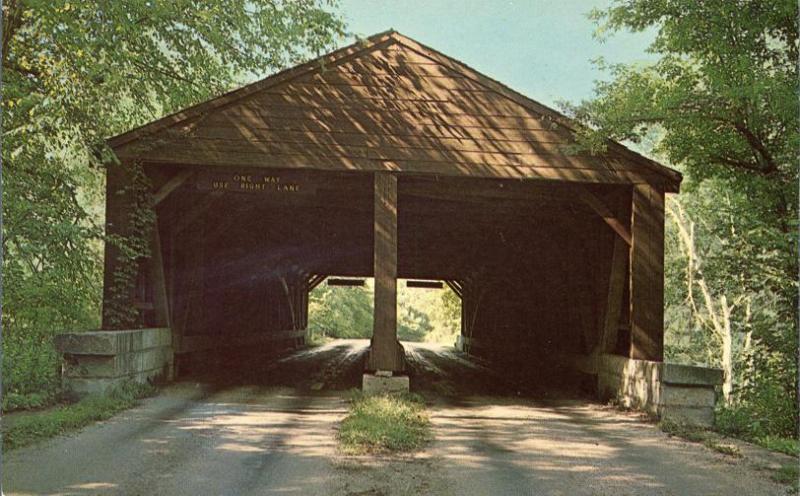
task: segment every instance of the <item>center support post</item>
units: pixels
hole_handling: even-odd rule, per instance
[[[374,176],[374,307],[373,330],[368,359],[366,366],[367,371],[363,379],[363,389],[367,391],[408,390],[408,377],[402,374],[405,369],[404,351],[397,338],[397,216],[398,210],[397,177],[389,172],[376,172]]]

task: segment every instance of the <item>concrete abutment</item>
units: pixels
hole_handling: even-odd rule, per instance
[[[579,371],[590,376],[595,386],[598,398],[603,401],[614,401],[623,407],[643,410],[661,419],[666,419],[678,422],[710,427],[714,425],[717,390],[721,385],[723,378],[722,371],[718,369],[663,362],[632,359],[616,355],[603,354],[590,357],[578,357],[573,362]]]
[[[56,336],[55,343],[57,349],[64,359],[62,366],[62,380],[64,388],[78,395],[107,393],[126,382],[144,383],[162,380],[170,380],[174,378],[174,352],[170,328],[147,328],[142,329],[69,333]]]

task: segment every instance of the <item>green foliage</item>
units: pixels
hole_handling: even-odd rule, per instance
[[[693,229],[696,257],[702,257],[701,271],[688,272],[687,257],[676,238],[677,220],[671,217],[667,226],[666,293],[666,355],[672,361],[722,366],[722,342],[719,335],[711,331],[711,320],[725,317],[722,306],[728,309],[732,341],[732,394],[727,408],[732,412],[741,412],[736,434],[751,439],[770,434],[777,436],[793,436],[796,432],[796,414],[797,340],[791,300],[796,290],[796,283],[782,267],[790,265],[791,250],[789,239],[764,221],[760,213],[751,208],[751,199],[726,179],[706,179],[700,185],[688,184],[680,202]],[[702,277],[712,301],[711,306],[701,304],[705,296],[696,283]]]
[[[25,413],[5,420],[3,424],[3,450],[9,450],[21,447],[68,432],[79,429],[96,421],[110,418],[120,411],[133,407],[139,399],[152,395],[155,391],[152,386],[133,383],[128,383],[113,391],[108,395],[99,395],[89,396],[76,403],[38,412]]]
[[[780,384],[760,383],[753,393],[745,395],[730,406],[721,406],[717,412],[717,429],[726,434],[754,441],[772,436],[783,438],[795,437],[796,427],[793,422],[795,405],[787,400]]]
[[[274,72],[330,48],[343,31],[343,24],[325,8],[333,5],[323,1],[217,0],[122,1],[8,0],[3,5],[2,88],[4,189],[3,194],[3,322],[5,346],[3,361],[4,391],[20,395],[56,389],[58,360],[50,344],[54,333],[99,327],[103,224],[103,170],[112,161],[103,139],[226,91],[242,82]],[[130,321],[131,309],[117,308],[118,326]],[[134,245],[129,253],[134,259],[143,252]],[[127,246],[134,240],[111,240]],[[146,216],[145,209],[133,214]]]
[[[368,338],[372,336],[373,320],[373,306],[372,291],[370,287],[347,287],[329,286],[325,282],[316,287],[309,296],[309,335],[314,336],[324,336],[338,338]]]
[[[353,397],[348,415],[343,420],[338,433],[338,438],[345,453],[356,454],[383,452],[410,451],[420,448],[431,439],[430,424],[423,401],[417,394],[387,394],[369,395],[358,392]]]
[[[401,340],[410,341],[422,341],[453,345],[459,331],[460,315],[460,303],[450,289],[409,288],[402,282],[398,289],[398,335]],[[456,316],[454,317],[450,305],[456,306]]]
[[[156,220],[151,197],[152,186],[140,163],[117,165],[128,169],[126,176],[131,178],[130,183],[126,185],[125,194],[129,194],[133,200],[128,211],[126,236],[107,236],[106,243],[113,243],[122,255],[118,259],[108,291],[107,305],[103,308],[105,326],[114,329],[126,329],[140,327],[138,310],[132,305],[131,296],[134,292],[138,273],[144,262],[151,256],[150,241]]]
[[[793,438],[783,438],[771,436],[766,436],[755,440],[755,442],[761,446],[770,450],[780,452],[795,457],[800,457],[800,440]]]
[[[309,334],[312,341],[323,337],[344,338],[368,338],[372,337],[373,321],[373,282],[369,279],[364,287],[331,287],[323,283],[312,291],[309,300]],[[455,295],[449,290],[414,288],[407,288],[402,281],[398,284],[398,323],[397,327],[398,339],[406,341],[423,341],[453,344],[459,331],[460,313],[460,303]]]
[[[597,84],[595,99],[567,109],[587,126],[583,133],[584,146],[596,151],[605,148],[606,138],[626,140],[686,172],[681,198],[669,204],[677,214],[669,216],[666,244],[666,356],[674,361],[721,366],[729,371],[729,405],[732,429],[744,436],[796,436],[798,423],[797,392],[797,215],[798,177],[796,152],[800,143],[800,123],[797,110],[798,51],[797,4],[793,1],[616,0],[609,9],[592,12],[600,27],[601,36],[621,30],[653,30],[658,34],[649,49],[659,59],[651,65],[604,65],[612,78]],[[724,335],[731,336],[728,352]]]
[[[2,409],[3,412],[8,412],[16,410],[27,410],[38,409],[47,406],[53,402],[53,395],[46,392],[37,392],[25,394],[21,394],[12,392],[7,393],[3,396]],[[45,384],[46,388],[49,384]]]
[[[773,480],[780,483],[792,485],[796,490],[800,490],[800,466],[795,463],[784,465],[772,474]]]

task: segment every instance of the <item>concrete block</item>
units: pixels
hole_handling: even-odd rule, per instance
[[[64,334],[56,337],[56,346],[63,355],[62,378],[65,387],[80,395],[87,394],[103,394],[127,381],[143,383],[157,379],[170,380],[174,375],[174,358],[170,328],[152,328],[120,331],[98,331]]]
[[[716,398],[715,386],[721,383],[721,372],[716,369],[631,359],[615,355],[602,355],[596,361],[598,395],[601,400],[616,399],[621,405],[641,409],[664,418],[705,426],[713,424]]]
[[[713,409],[716,399],[716,393],[713,387],[695,386],[679,386],[668,384],[663,384],[660,403],[665,405],[672,406],[704,407]]]
[[[383,376],[379,376],[372,374],[364,374],[362,381],[362,390],[366,393],[383,393],[408,392],[410,389],[409,377],[404,375],[396,375],[389,377]]]
[[[172,345],[172,335],[169,328],[151,328],[145,329],[110,331],[90,331],[79,333],[59,334],[55,339],[55,345],[59,352],[80,355],[115,355],[119,353],[130,352],[156,347]]]
[[[166,380],[170,379],[172,374],[172,364],[166,364],[162,367],[117,377],[93,378],[67,377],[63,377],[63,384],[66,389],[80,396],[91,394],[108,394],[113,389],[122,385],[127,382],[131,382],[143,384],[149,381]]]
[[[63,385],[65,389],[79,396],[83,396],[93,394],[107,394],[113,389],[122,385],[125,380],[124,378],[93,378],[89,379],[83,378],[65,378],[63,380]]]
[[[715,417],[714,407],[693,407],[668,405],[660,407],[658,413],[660,418],[682,423],[706,427],[710,427],[714,425]]]
[[[64,358],[63,374],[68,377],[96,378],[112,378],[158,368],[173,361],[172,348],[163,346],[129,353],[122,353],[115,355],[78,355],[66,354]]]
[[[721,385],[723,381],[723,371],[719,369],[668,363],[663,364],[662,380],[664,383],[690,385],[701,385],[714,386]]]

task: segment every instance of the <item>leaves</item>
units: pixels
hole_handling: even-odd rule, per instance
[[[99,326],[104,170],[113,161],[104,139],[221,93],[246,80],[264,76],[334,46],[344,27],[330,8],[336,5],[314,0],[281,1],[261,0],[125,0],[121,1],[9,0],[3,2],[2,86],[4,191],[4,274],[5,282],[3,323],[9,346],[4,364],[5,390],[36,390],[57,380],[55,354],[45,352],[38,337]],[[33,348],[45,359],[43,363],[25,358]],[[131,256],[141,256],[143,251],[134,247]]]
[[[796,253],[798,178],[796,150],[800,141],[800,121],[797,110],[798,51],[797,4],[788,0],[616,0],[609,9],[592,12],[603,36],[621,30],[654,30],[657,34],[649,50],[660,58],[649,66],[619,65],[607,67],[612,80],[597,84],[595,98],[568,109],[590,128],[582,139],[587,147],[609,137],[636,143],[687,173],[680,201],[682,214],[672,216],[667,224],[666,291],[667,354],[672,360],[725,365],[724,317],[730,317],[735,406],[764,416],[756,430],[782,435],[796,433],[798,412],[796,401],[797,354],[796,315],[798,263]],[[696,246],[687,251],[687,239]]]

